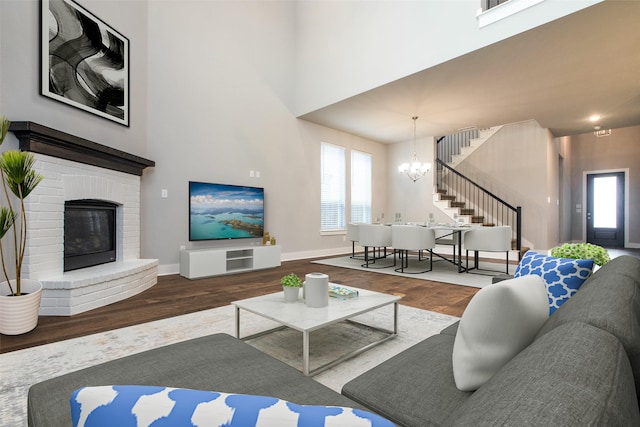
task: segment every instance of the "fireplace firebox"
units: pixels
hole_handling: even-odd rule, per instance
[[[117,204],[99,200],[83,200],[65,201],[64,224],[64,272],[116,261],[116,222]]]

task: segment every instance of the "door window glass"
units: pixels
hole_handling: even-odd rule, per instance
[[[593,224],[595,228],[617,228],[617,178],[614,176],[607,177],[598,177],[594,178],[594,192],[593,215]]]

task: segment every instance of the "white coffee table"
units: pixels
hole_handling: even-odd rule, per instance
[[[308,375],[314,375],[357,355],[371,348],[397,336],[398,301],[401,297],[350,287],[348,288],[358,290],[359,294],[357,298],[345,299],[329,298],[328,306],[321,308],[308,308],[302,300],[294,303],[285,303],[283,292],[265,295],[232,302],[235,307],[235,336],[240,339],[240,315],[241,309],[274,321],[282,326],[241,338],[247,340],[287,327],[302,332],[303,336],[303,374]],[[394,304],[393,321],[393,330],[370,325],[365,326],[388,334],[381,339],[349,353],[333,361],[311,370],[309,360],[309,336],[311,332],[342,321],[349,321],[355,323],[351,318],[391,304]]]

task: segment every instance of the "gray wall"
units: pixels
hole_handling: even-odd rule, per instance
[[[142,177],[141,224],[142,240],[141,257],[160,259],[160,273],[178,272],[179,247],[217,246],[224,243],[192,244],[188,243],[187,182],[197,180],[266,187],[266,228],[279,241],[285,259],[349,251],[350,245],[340,236],[320,236],[319,229],[320,142],[324,141],[371,153],[375,170],[382,172],[374,176],[374,209],[381,212],[386,204],[386,146],[296,119],[287,107],[292,85],[294,37],[294,2],[113,1],[81,0],[77,2],[129,38],[131,53],[131,126],[127,128],[39,95],[39,2],[35,0],[4,1],[0,2],[0,41],[2,62],[0,66],[0,111],[14,121],[32,121],[156,161],[156,167],[147,169]],[[249,170],[260,171],[261,178],[249,178]],[[17,143],[10,133],[5,149]],[[161,189],[168,189],[168,199],[161,198]],[[243,243],[258,243],[255,239]]]
[[[629,185],[626,189],[628,204],[628,209],[626,241],[629,247],[640,247],[640,223],[636,214],[640,211],[640,126],[618,129],[613,129],[611,136],[598,138],[591,133],[581,134],[570,138],[570,144],[572,156],[571,165],[571,227],[571,239],[577,241],[582,241],[586,240],[585,209],[585,173],[628,169],[627,177]],[[576,213],[575,208],[576,204],[582,204],[582,213]]]
[[[147,3],[142,1],[119,2],[121,7],[113,7],[116,2],[103,0],[79,0],[79,4],[127,37],[130,42],[130,81],[131,85],[130,102],[130,127],[126,127],[100,117],[40,95],[40,68],[39,64],[40,54],[39,30],[40,2],[36,0],[1,0],[0,8],[0,111],[12,121],[31,121],[143,157],[147,155],[147,78],[148,74],[147,39]]]

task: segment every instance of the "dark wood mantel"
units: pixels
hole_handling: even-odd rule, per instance
[[[96,166],[140,176],[146,167],[155,167],[155,162],[69,134],[29,121],[11,122],[9,130],[16,135],[19,141],[19,148],[24,151],[28,151]]]

